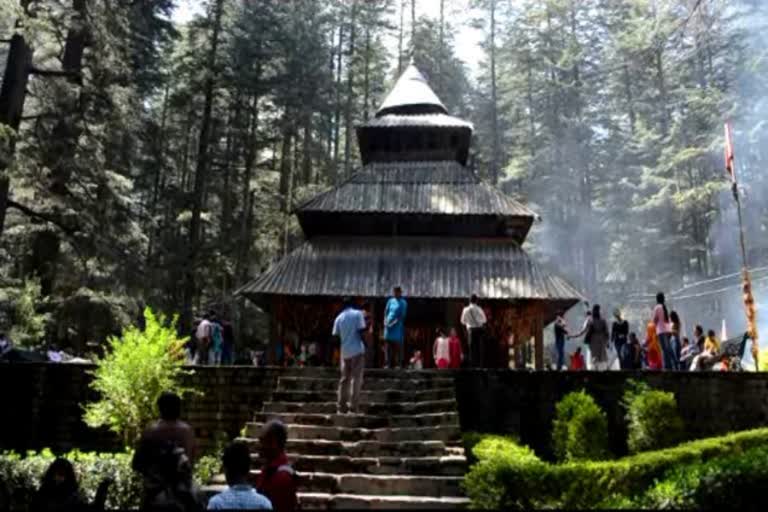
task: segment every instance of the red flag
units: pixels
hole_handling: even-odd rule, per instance
[[[725,168],[732,181],[735,182],[735,174],[734,153],[731,123],[726,121],[725,126]]]

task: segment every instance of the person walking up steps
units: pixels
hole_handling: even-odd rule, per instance
[[[463,310],[461,316],[461,323],[467,328],[470,355],[469,359],[470,363],[470,367],[479,368],[484,367],[484,332],[487,321],[484,311],[477,305],[478,297],[474,293],[470,298],[469,303]]]
[[[365,363],[365,345],[363,339],[366,328],[365,318],[361,310],[354,307],[351,298],[344,298],[343,303],[343,310],[336,318],[333,326],[332,335],[340,338],[341,352],[340,360],[341,374],[338,392],[338,413],[343,414],[350,412],[357,413],[360,391],[362,387]]]
[[[264,426],[259,440],[260,446],[260,454],[264,464],[256,483],[256,490],[270,500],[273,508],[277,512],[293,512],[300,508],[297,495],[297,474],[289,463],[286,453],[286,447],[288,436],[287,426],[278,420],[272,420]]]
[[[402,368],[404,363],[404,346],[405,328],[404,324],[407,311],[407,303],[402,296],[402,289],[397,285],[393,290],[394,296],[389,299],[386,305],[384,317],[385,328],[384,333],[384,337],[386,345],[386,359],[385,366],[393,368]]]

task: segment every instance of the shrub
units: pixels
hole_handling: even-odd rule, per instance
[[[761,446],[725,455],[706,461],[687,465],[668,471],[664,478],[648,490],[634,505],[652,508],[683,508],[709,510],[729,509],[736,510],[765,510],[768,505],[768,499],[764,490],[768,484],[768,446]]]
[[[637,454],[613,461],[576,461],[559,464],[548,464],[537,459],[529,449],[516,446],[508,440],[500,444],[497,439],[488,444],[483,441],[476,446],[474,452],[479,462],[472,467],[465,478],[465,488],[474,508],[612,508],[631,506],[632,499],[642,496],[654,483],[675,468],[691,464],[699,464],[717,458],[755,448],[768,449],[768,428],[764,428],[690,442],[671,448]],[[657,492],[671,498],[675,493],[668,488],[660,487]]]
[[[85,407],[84,421],[91,427],[106,426],[121,436],[126,446],[133,446],[148,423],[157,416],[156,400],[163,391],[171,390],[181,395],[193,391],[181,385],[180,378],[185,372],[182,367],[184,361],[183,346],[186,340],[177,338],[175,319],[168,324],[163,316],[156,317],[150,308],[145,308],[144,315],[146,324],[143,330],[134,325],[124,330],[121,337],[110,337],[108,354],[96,361],[97,368],[93,373],[95,378],[90,386],[100,394],[100,400]]]
[[[595,402],[592,397],[583,391],[568,393],[556,406],[556,415],[553,424],[552,438],[554,451],[557,459],[562,461],[585,460],[601,460],[608,457],[608,432],[606,415]]]
[[[650,389],[647,384],[629,380],[628,388],[623,397],[623,404],[626,409],[626,417],[628,424],[628,446],[630,453],[638,453],[646,450],[664,448],[680,443],[685,438],[685,428],[673,393]]]
[[[83,496],[90,502],[95,498],[96,490],[101,480],[108,477],[114,480],[107,497],[107,507],[111,509],[120,509],[137,508],[140,502],[141,482],[140,477],[131,470],[132,452],[116,453],[88,453],[73,451],[64,456],[73,463]],[[0,454],[0,479],[7,487],[11,498],[10,508],[15,510],[20,509],[27,509],[40,483],[42,476],[55,457],[50,450],[44,450],[38,453],[29,453],[23,457],[14,453],[5,452]]]
[[[528,508],[534,506],[534,495],[529,492],[535,485],[537,469],[547,466],[527,447],[521,446],[510,440],[499,436],[490,436],[476,444],[472,451],[472,455],[478,462],[474,464],[465,478],[463,486],[471,500],[472,507],[477,509]]]
[[[472,464],[478,461],[474,455],[474,447],[482,441],[494,439],[495,440],[508,441],[515,444],[519,444],[519,439],[515,436],[491,434],[487,434],[476,432],[467,432],[462,434],[463,444],[468,463]]]
[[[73,463],[82,493],[88,501],[92,502],[99,484],[105,478],[111,478],[113,482],[109,489],[106,505],[108,509],[137,509],[140,503],[142,487],[141,477],[131,469],[133,452],[102,453],[73,451],[63,456]],[[30,452],[23,456],[12,452],[0,452],[0,482],[7,486],[10,495],[11,503],[7,504],[11,510],[24,510],[28,508],[46,470],[55,457],[50,450],[46,449],[39,452]],[[213,476],[220,472],[220,458],[208,455],[197,460],[194,470],[194,481],[201,485],[210,482]]]

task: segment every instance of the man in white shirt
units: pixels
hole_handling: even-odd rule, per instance
[[[480,368],[484,366],[484,332],[487,321],[485,313],[477,303],[478,297],[474,294],[470,298],[469,304],[463,309],[461,316],[461,322],[467,330],[470,353],[470,367]]]

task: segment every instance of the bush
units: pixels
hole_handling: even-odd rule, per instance
[[[95,378],[91,385],[100,395],[100,400],[85,407],[84,421],[91,427],[106,426],[121,436],[126,446],[133,446],[148,423],[158,416],[156,400],[163,391],[171,390],[181,395],[193,391],[180,385],[180,377],[186,373],[182,368],[184,360],[183,347],[186,340],[177,338],[175,320],[167,324],[163,316],[156,317],[150,308],[145,308],[144,315],[146,324],[143,330],[133,326],[126,328],[120,338],[112,337],[108,340],[109,350],[105,357],[96,360],[97,369],[93,373]]]
[[[466,432],[462,434],[463,444],[468,464],[474,464],[477,460],[474,455],[474,447],[482,441],[494,440],[507,441],[515,444],[519,444],[519,439],[514,436],[491,434],[487,434],[475,432]]]
[[[116,453],[88,453],[73,451],[64,456],[73,463],[83,496],[90,502],[94,499],[97,488],[102,479],[109,477],[114,480],[107,497],[107,507],[111,509],[120,509],[137,508],[140,502],[141,478],[131,470],[132,452]],[[0,481],[4,482],[10,494],[10,508],[14,510],[28,509],[30,502],[39,486],[44,473],[55,457],[50,450],[44,450],[38,453],[29,453],[23,457],[17,454],[8,452],[0,453]]]
[[[568,393],[556,406],[556,415],[553,424],[552,438],[554,451],[558,460],[563,461],[586,460],[601,460],[608,457],[608,437],[607,418],[605,412],[601,410],[592,397],[583,391]]]
[[[530,448],[519,445],[509,439],[498,436],[490,436],[476,444],[472,451],[472,455],[477,462],[465,477],[463,486],[471,500],[472,509],[529,508],[535,506],[534,495],[529,491],[535,487],[537,470],[546,466],[534,453]]]
[[[626,417],[628,424],[628,447],[630,453],[637,453],[648,450],[670,447],[680,443],[685,437],[685,428],[673,393],[650,389],[647,384],[629,380],[628,388],[623,397],[623,404],[626,409]]]
[[[719,457],[703,462],[686,465],[669,471],[661,481],[657,483],[632,505],[658,509],[681,508],[705,510],[731,509],[736,510],[765,510],[768,505],[768,497],[765,493],[765,489],[768,484],[768,446],[760,446]]]
[[[137,509],[140,504],[142,485],[141,477],[131,469],[133,452],[103,453],[73,451],[63,456],[73,463],[83,496],[92,503],[99,484],[104,478],[111,478],[113,482],[109,489],[106,505],[108,509]],[[0,452],[0,482],[5,485],[10,493],[11,503],[7,504],[11,510],[24,510],[28,508],[46,470],[55,457],[50,450],[46,449],[39,452],[29,452],[24,456],[11,452]],[[197,460],[194,469],[194,481],[200,485],[207,484],[221,469],[220,458],[208,455]]]
[[[502,443],[494,438],[488,445],[484,440],[476,446],[474,452],[479,462],[472,466],[465,479],[465,488],[474,508],[615,508],[629,505],[632,499],[642,496],[659,479],[675,468],[690,464],[700,464],[716,458],[757,448],[768,449],[768,428],[764,428],[690,442],[671,448],[634,455],[613,461],[578,461],[561,464],[549,464],[537,459],[529,449],[517,446],[507,440]]]

